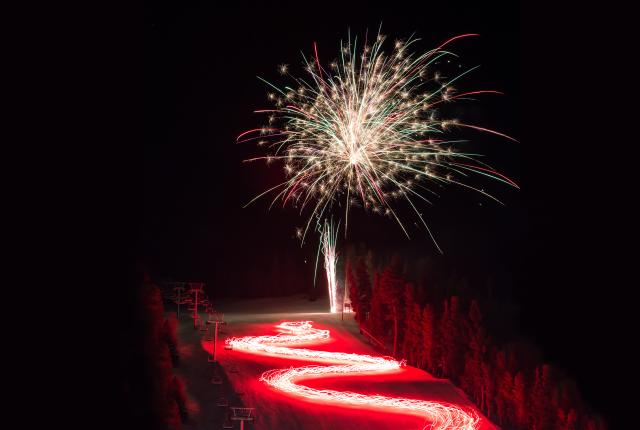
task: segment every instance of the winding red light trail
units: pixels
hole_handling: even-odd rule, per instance
[[[479,421],[477,414],[472,411],[466,411],[454,405],[440,402],[375,395],[366,395],[353,392],[310,388],[296,383],[304,379],[333,376],[365,374],[390,372],[403,367],[404,363],[389,357],[377,357],[360,354],[322,351],[289,347],[295,345],[315,343],[329,338],[330,334],[329,330],[314,329],[311,321],[298,321],[296,322],[283,322],[276,326],[282,333],[271,336],[250,336],[230,338],[224,342],[232,348],[250,353],[306,360],[328,362],[337,364],[322,366],[312,365],[293,368],[268,370],[261,375],[260,380],[276,390],[304,399],[345,406],[375,409],[382,409],[424,417],[429,423],[425,428],[441,430],[448,429],[475,430]]]

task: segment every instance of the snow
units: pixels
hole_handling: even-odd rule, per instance
[[[327,312],[328,302],[321,300],[311,302],[300,294],[292,297],[214,302],[216,310],[223,313],[226,323],[218,340],[217,354],[225,383],[222,387],[210,384],[214,366],[206,361],[212,349],[212,342],[205,342],[194,328],[191,318],[186,316],[180,323],[178,332],[181,356],[181,365],[177,372],[184,378],[190,402],[190,422],[184,429],[221,429],[226,410],[216,405],[220,393],[229,399],[229,406],[255,407],[256,422],[244,424],[246,429],[329,430],[355,428],[359,430],[410,429],[422,429],[429,424],[423,418],[378,410],[361,410],[333,405],[312,403],[275,392],[258,380],[263,371],[319,363],[256,355],[244,352],[224,349],[224,339],[229,336],[268,335],[276,334],[275,325],[283,321],[314,320],[314,327],[331,330],[331,338],[324,343],[305,346],[310,349],[377,355],[382,355],[361,335],[352,314],[331,314]],[[473,409],[481,417],[478,430],[496,429],[473,405],[462,392],[447,380],[435,378],[425,371],[408,366],[392,374],[385,374],[323,378],[300,381],[304,385],[315,388],[323,388],[446,402],[467,409]],[[240,428],[239,422],[234,422],[234,428]]]

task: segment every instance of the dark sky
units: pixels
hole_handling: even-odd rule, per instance
[[[265,86],[255,75],[278,80],[277,65],[287,63],[294,67],[301,62],[300,50],[309,51],[314,40],[328,59],[337,51],[337,42],[351,31],[362,36],[366,29],[375,32],[381,22],[390,39],[407,37],[415,32],[422,40],[418,46],[426,51],[454,35],[471,32],[480,33],[482,37],[460,43],[455,47],[464,66],[482,65],[466,84],[476,89],[499,89],[507,94],[501,97],[490,96],[478,103],[470,103],[467,110],[473,122],[497,129],[514,136],[520,136],[520,54],[518,9],[504,10],[500,16],[493,16],[480,8],[440,9],[406,7],[396,10],[369,8],[355,4],[306,11],[297,6],[275,6],[270,2],[268,6],[182,9],[166,7],[150,8],[147,15],[146,78],[145,196],[148,213],[144,232],[146,249],[155,261],[169,273],[208,277],[215,271],[220,248],[226,248],[232,256],[237,249],[260,247],[267,241],[286,242],[304,221],[294,211],[277,208],[267,215],[268,200],[264,200],[245,210],[240,208],[254,196],[283,177],[281,168],[242,164],[243,159],[258,153],[252,144],[234,145],[237,134],[265,123],[253,110],[267,107]],[[509,218],[510,211],[518,211],[519,194],[494,184],[488,184],[499,198],[510,204],[508,211],[495,211],[497,206],[470,193],[447,192],[427,216],[440,241],[447,242],[447,227],[479,216],[484,222],[470,231],[488,230],[485,236],[505,222],[494,220],[495,216]],[[474,141],[499,169],[518,180],[522,177],[520,145],[475,133]],[[355,211],[352,225],[364,223],[364,238],[369,237],[368,231],[376,229],[401,246],[408,246],[400,229],[385,218],[361,216]],[[436,251],[422,233],[414,231],[411,236],[428,252]],[[448,253],[473,246],[442,243]],[[486,211],[477,209],[479,203],[488,206]],[[510,230],[506,237],[521,234]],[[288,245],[295,247],[297,242],[290,240]],[[359,240],[355,230],[351,239]]]
[[[241,206],[278,179],[281,169],[242,165],[242,160],[255,152],[254,146],[234,144],[237,134],[263,124],[253,110],[267,106],[264,86],[255,75],[278,80],[276,68],[280,63],[299,64],[301,50],[309,53],[315,40],[321,56],[330,57],[349,28],[356,34],[376,30],[381,21],[384,33],[393,38],[415,34],[422,39],[418,47],[428,49],[454,35],[472,32],[482,35],[454,46],[464,65],[483,66],[463,83],[465,88],[489,88],[504,91],[505,96],[484,98],[468,107],[473,121],[516,137],[520,144],[478,134],[472,136],[496,167],[521,184],[520,192],[491,183],[487,186],[507,204],[504,208],[470,193],[446,192],[426,214],[446,254],[465,262],[465,270],[492,273],[511,289],[508,293],[522,306],[518,323],[523,334],[540,346],[545,356],[575,377],[590,403],[603,412],[610,412],[613,402],[604,389],[610,376],[593,370],[612,362],[608,354],[612,299],[601,292],[613,282],[617,258],[604,220],[611,221],[608,203],[617,197],[596,174],[602,163],[595,151],[603,135],[602,129],[585,127],[598,117],[586,117],[584,89],[570,78],[584,67],[585,50],[575,36],[543,12],[520,9],[515,1],[496,6],[419,2],[420,6],[400,1],[374,7],[352,2],[329,3],[273,2],[255,6],[238,2],[223,8],[213,5],[190,8],[164,4],[147,7],[145,21],[145,91],[144,214],[141,232],[141,253],[152,274],[199,279],[215,284],[217,290],[239,290],[219,273],[265,267],[263,256],[285,251],[304,261],[314,250],[299,247],[292,234],[303,223],[294,210],[277,207],[268,213],[266,199],[244,210]],[[350,240],[399,247],[410,255],[435,253],[428,238],[415,233],[409,242],[390,220],[355,214]]]

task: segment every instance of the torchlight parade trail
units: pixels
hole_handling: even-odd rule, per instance
[[[275,327],[282,333],[271,336],[250,336],[230,338],[225,341],[228,347],[254,354],[289,357],[293,359],[338,363],[324,366],[313,365],[284,369],[275,369],[264,372],[259,379],[275,390],[306,400],[360,408],[391,410],[397,413],[404,413],[424,417],[429,423],[424,427],[436,430],[452,429],[469,430],[477,429],[479,418],[475,412],[463,410],[455,405],[440,402],[379,395],[366,395],[353,392],[311,388],[297,384],[302,380],[310,378],[392,372],[404,366],[404,362],[398,361],[390,357],[377,357],[361,354],[321,351],[302,348],[292,348],[291,345],[309,344],[330,338],[330,330],[314,329],[311,321],[281,322]]]

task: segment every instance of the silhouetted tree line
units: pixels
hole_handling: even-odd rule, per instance
[[[485,318],[486,310],[492,305],[474,296],[466,281],[459,278],[441,278],[439,282],[454,284],[444,286],[429,284],[429,273],[419,273],[424,277],[417,286],[406,280],[404,275],[408,270],[396,256],[389,264],[376,265],[371,252],[355,256],[353,252],[346,258],[345,269],[346,283],[356,320],[371,333],[386,344],[395,357],[406,359],[407,364],[423,369],[439,377],[448,378],[468,395],[488,418],[507,429],[556,430],[601,430],[606,428],[603,419],[591,413],[584,403],[574,382],[557,368],[542,361],[537,350],[531,344],[521,341],[504,341],[495,336]]]
[[[123,375],[122,385],[131,425],[143,428],[168,429],[179,429],[187,419],[186,398],[184,383],[173,374],[173,368],[178,365],[177,348],[176,321],[165,319],[163,301],[159,287],[145,274],[143,284],[133,291],[131,301],[132,313],[136,319],[130,326],[130,332],[123,341]]]

